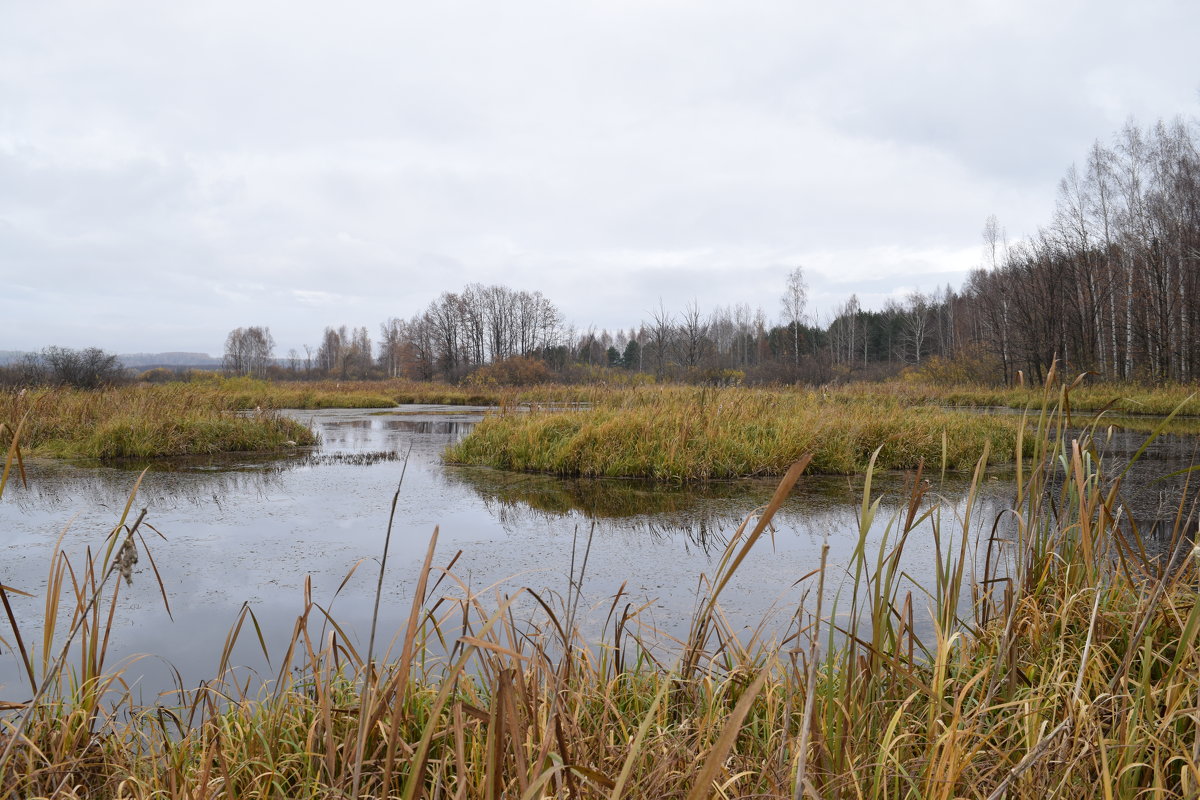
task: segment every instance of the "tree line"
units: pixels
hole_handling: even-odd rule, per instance
[[[1090,370],[1106,378],[1154,381],[1190,381],[1199,377],[1198,353],[1190,344],[1200,328],[1200,158],[1193,130],[1181,119],[1142,128],[1129,122],[1110,144],[1094,143],[1083,167],[1072,166],[1060,182],[1054,218],[1032,238],[1010,245],[993,217],[983,229],[988,265],[972,273],[957,303],[967,340],[984,344],[999,363],[1004,379],[1011,382],[1018,371],[1040,380],[1056,358],[1073,371]]]
[[[885,377],[912,366],[937,379],[999,383],[1041,382],[1055,362],[1070,373],[1089,371],[1103,379],[1152,382],[1200,379],[1200,349],[1189,346],[1200,332],[1200,152],[1193,127],[1178,119],[1145,127],[1129,122],[1108,143],[1094,142],[1082,166],[1072,165],[1060,180],[1054,216],[1032,236],[1012,243],[995,215],[986,220],[982,233],[982,260],[958,290],[945,286],[928,293],[915,291],[876,310],[864,309],[855,295],[821,318],[809,312],[803,269],[795,267],[783,277],[778,317],[743,303],[703,311],[694,302],[670,311],[661,302],[638,323],[622,330],[579,329],[565,323],[557,307],[540,294],[475,284],[441,296],[411,320],[390,319],[382,325],[376,356],[365,328],[327,330],[314,362],[307,346],[303,374],[458,380],[516,358],[538,362],[537,375],[588,379],[608,370],[627,370],[673,380],[810,382]],[[293,350],[290,371],[298,372]]]
[[[860,310],[854,297],[827,324],[818,324],[807,311],[807,287],[801,267],[789,271],[780,301],[780,318],[772,321],[763,309],[740,303],[703,311],[695,301],[672,311],[661,302],[634,326],[613,331],[569,325],[557,307],[542,294],[474,283],[457,292],[446,292],[409,319],[391,318],[380,325],[376,342],[366,327],[326,327],[318,345],[290,351],[284,359],[274,359],[269,329],[252,327],[235,329],[226,340],[225,369],[232,374],[355,379],[379,377],[459,381],[473,376],[528,380],[551,379],[574,380],[603,378],[607,369],[646,374],[661,380],[726,381],[825,381],[862,372],[867,365],[880,375],[945,350],[932,319],[933,299],[917,293],[878,312]]]

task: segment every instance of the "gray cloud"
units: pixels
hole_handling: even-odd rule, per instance
[[[978,260],[979,229],[992,212],[1018,237],[1049,219],[1057,179],[1095,138],[1106,139],[1125,120],[1194,113],[1198,87],[1191,40],[1200,12],[1190,3],[879,3],[851,6],[784,3],[388,3],[149,3],[21,4],[7,10],[0,41],[0,311],[11,321],[2,348],[95,344],[117,350],[218,350],[228,328],[270,324],[283,349],[316,341],[324,324],[368,325],[417,312],[440,292],[479,280],[544,291],[580,326],[629,327],[661,300],[670,308],[746,302],[776,316],[785,273],[797,263],[809,270],[814,305],[829,310],[854,291],[870,306],[909,290],[958,281]]]

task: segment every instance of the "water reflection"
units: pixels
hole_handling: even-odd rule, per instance
[[[322,446],[265,453],[188,456],[165,459],[131,459],[113,463],[35,459],[29,462],[27,486],[14,477],[2,501],[28,514],[70,507],[98,506],[105,509],[126,501],[141,471],[147,471],[138,492],[140,504],[170,509],[183,504],[201,505],[208,502],[263,497],[284,486],[283,473],[340,465],[365,466],[404,461],[410,444],[421,445],[419,454],[426,456],[469,432],[477,421],[479,412],[455,412],[464,419],[384,419],[357,416],[339,410],[322,412],[290,412],[292,416],[314,427],[322,438]]]
[[[685,511],[692,508],[701,500],[723,500],[746,497],[747,483],[715,482],[693,486],[672,486],[634,480],[560,478],[544,475],[514,473],[485,469],[458,468],[447,471],[451,477],[468,485],[490,504],[504,508],[528,508],[560,516],[575,510],[590,518],[613,518]]]
[[[1200,502],[1200,478],[1189,470],[1196,465],[1200,441],[1197,437],[1180,433],[1162,434],[1147,445],[1147,434],[1137,431],[1105,430],[1096,438],[1096,453],[1101,459],[1109,487],[1120,481],[1118,496],[1123,509],[1121,526],[1130,548],[1165,566],[1178,551],[1189,546],[1195,538],[1197,507]],[[1130,464],[1135,455],[1139,461]]]
[[[405,452],[387,451],[302,452],[288,455],[274,454],[253,456],[189,458],[147,462],[134,460],[115,466],[101,464],[87,465],[48,461],[34,461],[28,465],[29,479],[24,486],[14,479],[3,500],[26,512],[89,505],[107,508],[126,501],[143,469],[147,472],[138,491],[138,503],[161,508],[187,504],[198,505],[231,497],[261,498],[282,486],[282,474],[290,471],[336,465],[367,466],[382,463],[403,461]]]
[[[1200,417],[1192,416],[1178,416],[1165,423],[1161,417],[1146,415],[1114,414],[1108,413],[1092,419],[1092,426],[1103,435],[1106,429],[1110,426],[1132,434],[1140,434],[1143,439],[1148,434],[1161,428],[1169,435],[1195,436],[1200,433]],[[1083,416],[1076,414],[1075,421],[1080,422]]]
[[[474,421],[451,420],[405,420],[390,420],[384,424],[388,429],[415,434],[460,437],[466,435],[475,425]]]
[[[7,488],[3,501],[28,514],[44,515],[56,510],[78,510],[83,507],[111,508],[125,504],[143,467],[77,466],[69,463],[35,462],[28,465],[28,484],[23,486],[15,482]],[[278,486],[280,473],[294,466],[295,459],[272,459],[253,464],[242,463],[214,466],[210,463],[185,466],[151,464],[138,492],[138,502],[160,509],[202,504],[231,496],[262,497]]]
[[[565,479],[474,468],[447,469],[447,478],[470,488],[505,529],[514,532],[536,520],[543,522],[580,517],[600,526],[608,534],[621,532],[641,534],[658,540],[678,540],[686,548],[695,548],[706,554],[721,550],[746,514],[765,496],[763,487],[729,482],[719,482],[693,487],[655,485],[647,482],[606,479]]]

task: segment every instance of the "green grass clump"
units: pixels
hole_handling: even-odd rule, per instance
[[[946,464],[947,469],[966,469],[973,465],[987,445],[996,458],[1007,459],[1014,446],[1019,420],[961,413],[936,408],[907,406],[888,397],[825,397],[815,392],[739,389],[700,390],[675,386],[610,392],[588,407],[491,415],[445,454],[449,462],[574,476],[632,477],[684,481],[782,474],[802,453],[813,452],[812,471],[829,474],[862,473],[876,448],[883,447],[876,465],[887,469],[915,468],[919,464]]]

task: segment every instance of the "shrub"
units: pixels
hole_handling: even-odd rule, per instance
[[[124,384],[130,381],[130,374],[114,354],[110,354],[98,348],[86,348],[82,350],[54,346],[43,349],[40,353],[27,355],[21,365],[24,385],[49,385],[68,386],[81,389],[93,389]]]
[[[525,386],[547,382],[551,377],[551,372],[545,361],[523,356],[513,356],[479,368],[466,378],[469,385],[479,387],[500,385],[505,386]]]
[[[183,379],[182,375],[174,370],[164,367],[157,367],[144,371],[138,375],[137,380],[141,382],[156,384],[166,383]]]

